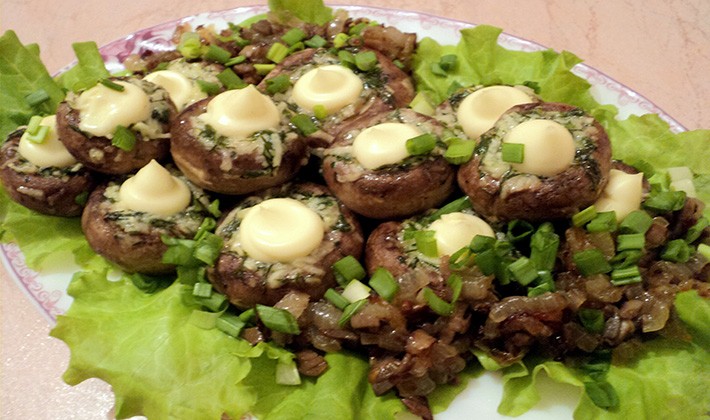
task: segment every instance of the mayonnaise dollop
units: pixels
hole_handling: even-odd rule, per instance
[[[179,112],[187,106],[199,100],[207,97],[206,93],[200,89],[198,85],[182,74],[176,71],[170,70],[159,70],[146,75],[144,79],[162,87],[167,91],[171,100]]]
[[[22,136],[19,142],[18,150],[20,154],[31,163],[42,168],[52,167],[63,168],[73,165],[77,162],[62,143],[59,140],[56,129],[56,115],[51,115],[43,118],[40,123],[41,126],[47,126],[49,129],[43,141],[38,143],[28,140],[26,135]]]
[[[302,108],[311,111],[318,105],[323,106],[329,114],[335,113],[344,107],[355,102],[363,91],[363,82],[353,71],[346,67],[339,65],[327,65],[309,71],[299,78],[295,84],[292,93],[292,99]]]
[[[503,139],[503,143],[518,143],[524,145],[524,159],[522,163],[512,163],[513,168],[519,172],[548,177],[553,176],[564,171],[573,163],[576,151],[574,140],[571,133],[562,125],[554,121],[542,119],[534,119],[523,122],[511,129]]]
[[[495,233],[489,224],[480,218],[471,214],[460,212],[454,212],[443,215],[432,223],[429,228],[435,232],[438,255],[442,256],[446,255],[450,256],[465,246],[469,245],[474,237],[478,235],[495,237]]]
[[[615,211],[617,221],[622,221],[630,212],[640,209],[643,191],[643,173],[631,174],[615,169],[611,169],[608,182],[603,191],[600,197],[594,204],[596,211],[600,212]]]
[[[230,138],[245,138],[259,131],[278,128],[281,118],[281,114],[271,98],[261,93],[252,84],[242,89],[228,90],[216,96],[208,103],[206,113],[201,114],[198,118],[213,128],[217,133]]]
[[[120,91],[107,87],[100,83],[80,94],[77,99],[75,106],[80,115],[79,129],[94,136],[107,137],[112,137],[115,130],[118,125],[126,127],[145,120],[149,118],[151,114],[150,101],[148,96],[139,86],[123,81],[113,81],[124,88]]]
[[[465,134],[471,139],[475,139],[491,128],[504,112],[513,106],[525,103],[529,103],[533,100],[530,96],[521,90],[510,86],[488,86],[475,91],[468,95],[460,104],[457,110],[457,119]]]
[[[366,129],[359,133],[354,140],[353,145],[353,154],[360,164],[367,169],[376,169],[383,166],[397,163],[409,156],[406,146],[407,140],[423,134],[418,128],[412,125],[403,123],[381,123]]]
[[[123,182],[119,191],[119,201],[121,207],[136,211],[147,212],[166,217],[180,212],[186,209],[190,204],[192,195],[186,183],[172,174],[155,160],[151,160],[151,162],[142,168],[132,177]]]

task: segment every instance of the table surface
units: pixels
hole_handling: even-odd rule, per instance
[[[572,51],[590,65],[643,95],[688,129],[710,128],[710,77],[710,3],[706,0],[658,0],[610,2],[555,0],[473,0],[400,0],[388,2],[360,0],[354,4],[411,10],[474,23],[484,23],[500,27],[510,34],[533,41],[559,51]],[[69,352],[64,343],[48,336],[51,325],[12,281],[4,268],[0,268],[0,362],[0,418],[69,419],[112,418],[113,397],[107,384],[92,379],[73,388],[60,381],[69,359]],[[71,42],[92,40],[101,45],[142,28],[201,12],[258,4],[257,0],[237,1],[204,0],[199,2],[181,0],[123,1],[118,8],[115,2],[72,0],[59,2],[47,0],[4,0],[0,5],[0,30],[15,30],[23,43],[39,43],[42,57],[51,73],[58,70],[74,59]],[[341,1],[328,1],[332,5],[349,3]]]

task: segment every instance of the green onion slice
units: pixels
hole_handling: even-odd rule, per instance
[[[373,51],[362,51],[355,54],[355,64],[358,69],[362,71],[369,71],[375,68],[378,62],[377,57]]]
[[[297,114],[292,117],[290,121],[304,136],[308,136],[318,131],[319,129],[318,127],[308,115],[304,114]]]
[[[231,68],[227,67],[215,77],[229,90],[234,89],[239,89],[245,87],[247,85]]]
[[[589,222],[586,227],[587,231],[592,233],[601,232],[613,232],[617,229],[616,214],[614,211],[603,212],[597,213],[596,217]]]
[[[605,324],[604,315],[602,311],[597,309],[587,308],[580,308],[577,314],[582,326],[589,331],[595,333],[599,333],[603,332]]]
[[[421,231],[415,231],[413,234],[417,250],[426,256],[434,258],[438,256],[437,241],[436,243],[435,232],[430,230],[423,230]]]
[[[367,275],[365,270],[359,261],[354,257],[349,255],[349,256],[344,257],[334,263],[332,267],[337,280],[343,287],[353,280],[363,280]]]
[[[411,138],[406,141],[406,149],[410,155],[422,155],[427,154],[432,151],[435,147],[437,142],[437,137],[430,133],[425,133],[418,136]]]
[[[693,248],[687,242],[682,239],[676,239],[668,242],[661,253],[661,259],[678,263],[683,263],[688,261],[693,252]]]
[[[327,300],[339,309],[343,310],[351,303],[346,299],[339,293],[335,289],[329,288],[324,295],[324,298]]]
[[[272,44],[268,51],[267,50],[266,58],[275,63],[280,63],[288,54],[288,48],[283,44],[277,42]]]
[[[642,250],[645,245],[645,234],[641,233],[636,233],[632,234],[624,234],[618,235],[617,240],[617,251],[632,250]]]
[[[502,158],[503,161],[511,163],[522,163],[524,160],[524,149],[525,145],[520,143],[506,143],[508,142],[502,144],[501,148]]]
[[[324,47],[327,43],[327,40],[322,37],[319,35],[314,35],[313,37],[305,41],[304,42],[305,45],[310,48],[320,48]]]
[[[281,38],[287,45],[291,46],[301,41],[305,38],[307,34],[301,29],[296,26],[285,33]]]
[[[230,336],[237,338],[240,336],[241,332],[246,325],[246,322],[244,321],[238,316],[230,314],[224,313],[216,320],[215,325],[216,328]]]
[[[603,253],[599,249],[593,248],[573,253],[573,259],[580,273],[584,276],[590,276],[595,274],[608,273],[612,268],[610,264],[607,261]]]
[[[290,77],[286,74],[280,74],[280,75],[266,80],[266,89],[267,93],[273,95],[277,93],[282,93],[287,91],[291,85]]]
[[[399,289],[399,285],[390,272],[386,268],[380,267],[375,270],[369,281],[369,285],[375,290],[375,292],[388,302],[391,302]]]
[[[367,305],[367,299],[363,299],[358,301],[351,303],[344,309],[343,314],[339,320],[338,324],[341,328],[345,326],[355,314],[361,310],[363,306]]]
[[[114,135],[112,139],[112,145],[117,147],[122,150],[127,151],[132,151],[137,141],[135,133],[129,129],[121,125],[117,125]]]
[[[642,210],[637,210],[630,213],[620,222],[619,227],[620,233],[645,233],[649,229],[653,222],[652,217],[646,212]]]
[[[595,207],[592,205],[588,207],[577,213],[572,216],[572,224],[576,227],[580,227],[585,225],[591,221],[597,216],[597,212]]]
[[[207,48],[204,54],[204,59],[211,61],[224,64],[228,62],[232,57],[230,52],[223,48],[219,46],[214,44],[210,44]]]
[[[50,99],[49,94],[43,89],[41,88],[25,96],[25,100],[30,107],[34,107],[39,105],[45,102]]]
[[[474,154],[475,142],[471,140],[455,139],[449,143],[448,147],[443,157],[451,164],[459,165],[468,162]]]

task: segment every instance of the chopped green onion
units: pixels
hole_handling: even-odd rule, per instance
[[[484,235],[476,235],[472,240],[469,246],[474,253],[480,253],[487,250],[492,250],[496,243],[496,239],[492,237]]]
[[[456,274],[452,274],[447,280],[447,284],[451,287],[453,292],[452,297],[452,302],[450,303],[442,299],[437,295],[428,287],[422,289],[424,298],[428,306],[436,313],[442,316],[449,316],[453,311],[455,302],[458,300],[462,287],[462,278]]]
[[[195,283],[193,287],[193,293],[192,291],[193,296],[205,298],[209,298],[211,296],[212,292],[212,285],[209,283]]]
[[[369,281],[369,284],[375,291],[379,295],[384,299],[389,302],[393,299],[399,289],[399,285],[390,272],[386,268],[380,267],[375,270]]]
[[[498,265],[499,258],[493,248],[491,248],[481,252],[475,254],[475,262],[476,264],[484,275],[490,275],[495,273]]]
[[[361,22],[349,28],[348,33],[348,34],[353,35],[361,35],[362,30],[369,25],[368,24],[367,22]]]
[[[448,72],[455,70],[457,63],[458,57],[454,54],[446,54],[441,57],[439,61],[439,66],[443,71]]]
[[[344,309],[343,314],[339,320],[338,324],[341,328],[345,326],[350,320],[360,309],[368,303],[367,299],[364,299],[351,303]]]
[[[468,162],[471,158],[473,154],[475,146],[475,142],[471,140],[457,139],[450,142],[444,156],[447,161],[452,164],[459,165]]]
[[[25,100],[30,107],[34,107],[39,105],[45,102],[50,99],[49,94],[43,89],[41,88],[25,96]]]
[[[509,241],[514,243],[522,240],[532,235],[535,230],[532,224],[526,221],[517,219],[511,221],[507,224],[507,228],[506,237]]]
[[[370,295],[371,288],[357,279],[353,279],[346,285],[342,293],[342,296],[351,303],[364,299],[367,299]]]
[[[595,274],[608,273],[612,268],[603,254],[599,249],[593,248],[573,253],[573,259],[579,272],[584,276],[590,276]]]
[[[458,212],[471,208],[471,204],[470,200],[468,196],[465,196],[448,203],[427,217],[428,222],[432,222],[440,218],[442,215],[451,213]]]
[[[710,245],[705,244],[701,243],[702,244],[699,244],[697,249],[700,254],[707,260],[710,261]]]
[[[181,34],[180,40],[177,47],[178,52],[184,57],[188,59],[193,59],[198,58],[202,55],[202,51],[203,47],[201,40],[200,35],[195,32],[185,32]]]
[[[651,191],[654,193],[660,191],[667,191],[670,187],[670,179],[666,172],[658,172],[647,178],[651,186]]]
[[[692,254],[693,250],[691,246],[686,242],[682,239],[677,239],[668,242],[661,253],[661,259],[674,262],[681,263],[687,262]]]
[[[333,40],[333,46],[338,49],[342,48],[347,45],[349,38],[348,34],[344,33],[337,33]]]
[[[40,127],[43,117],[38,115],[35,115],[30,118],[25,133],[31,134],[32,135],[36,134]]]
[[[227,62],[232,58],[231,53],[227,50],[219,46],[214,44],[210,44],[207,48],[203,56],[207,60],[212,61],[223,64]]]
[[[161,236],[162,242],[168,246],[167,250],[163,254],[162,263],[184,266],[192,266],[197,265],[193,253],[195,242],[194,240],[183,239],[179,239],[165,235]]]
[[[508,264],[508,269],[511,273],[514,279],[521,285],[525,286],[533,282],[537,278],[538,274],[532,262],[528,258],[524,257],[521,257],[509,265]]]
[[[459,270],[465,267],[469,267],[475,263],[475,255],[472,251],[470,247],[465,246],[451,255],[449,259],[449,266],[451,270]]]
[[[528,296],[531,297],[538,296],[548,292],[552,292],[555,291],[555,286],[554,279],[550,271],[543,270],[538,272],[538,280],[536,281],[537,285],[534,287],[528,289]]]
[[[212,233],[207,232],[201,236],[200,240],[196,241],[195,247],[193,253],[194,257],[198,260],[208,265],[211,265],[215,262],[219,255],[222,247],[223,241],[221,237]]]
[[[193,285],[199,282],[206,282],[206,271],[204,266],[185,266],[179,265],[176,267],[177,277],[178,281],[182,284],[187,285]]]
[[[211,202],[207,208],[207,210],[212,216],[217,217],[217,218],[221,216],[221,211],[219,210],[219,206],[220,204],[219,199],[216,199]]]
[[[308,136],[318,131],[319,129],[318,127],[308,115],[302,114],[297,114],[292,117],[290,121],[304,136]]]
[[[557,257],[557,253],[560,242],[560,238],[552,229],[550,223],[545,223],[538,228],[531,238],[530,243],[531,250],[530,259],[537,270],[542,270],[551,271],[554,267]]]
[[[435,236],[435,232],[431,230],[424,230],[420,231],[415,231],[413,235],[414,235],[415,243],[418,251],[426,256],[431,257],[437,257],[438,253],[437,244]]]
[[[324,120],[328,115],[328,111],[326,107],[322,104],[318,104],[313,107],[313,112],[315,117],[320,120]]]
[[[425,133],[412,138],[411,138],[406,141],[406,149],[410,155],[422,155],[427,154],[435,148],[437,140],[436,136],[430,133]]]
[[[324,295],[324,298],[339,309],[343,310],[351,303],[346,299],[339,293],[335,289],[329,288]]]
[[[314,35],[313,37],[305,41],[304,40],[304,44],[310,48],[320,48],[324,47],[327,43],[327,40],[322,37],[319,35]]]
[[[132,151],[134,147],[137,140],[135,134],[129,129],[121,125],[117,125],[114,135],[112,139],[112,145],[122,150],[127,151]]]
[[[345,286],[352,280],[363,280],[367,275],[365,270],[358,260],[354,257],[349,255],[335,262],[332,266],[336,278],[341,285]]]
[[[224,313],[216,320],[215,327],[219,330],[230,336],[237,338],[240,336],[241,332],[246,325],[245,321],[244,321],[238,316],[233,315]]]
[[[195,296],[197,302],[209,310],[213,312],[219,312],[225,310],[229,304],[227,300],[226,296],[219,293],[213,293],[208,297],[203,297]]]
[[[375,68],[378,62],[377,57],[373,51],[362,51],[355,54],[355,64],[359,70],[364,71],[369,71]]]
[[[599,212],[596,217],[588,223],[586,227],[587,231],[591,233],[602,232],[614,232],[617,228],[616,215],[615,211]]]
[[[272,71],[275,67],[275,64],[255,64],[253,65],[258,75],[265,75]]]
[[[49,132],[49,126],[41,125],[35,130],[35,134],[30,134],[27,129],[23,137],[27,140],[39,144],[43,143],[47,136]]]
[[[646,212],[642,210],[635,210],[627,215],[619,224],[619,233],[645,233],[649,229],[653,222],[652,217]]]
[[[706,217],[702,217],[688,230],[684,239],[689,243],[692,243],[699,239],[704,231],[710,224]]]
[[[223,64],[226,65],[224,66],[231,67],[235,65],[240,64],[246,61],[246,56],[240,55],[237,56],[232,58]]]
[[[638,266],[631,266],[629,267],[616,269],[611,272],[611,283],[616,286],[630,284],[642,282],[642,278]]]
[[[299,42],[293,45],[288,48],[288,55],[289,55],[295,52],[305,49],[305,45],[303,42]]]
[[[410,108],[418,113],[430,116],[434,114],[436,110],[430,101],[425,92],[419,92],[412,100],[409,105]]]
[[[295,335],[300,334],[300,330],[296,318],[288,310],[257,304],[255,308],[261,322],[268,328],[274,331]]]
[[[585,225],[591,221],[597,216],[597,212],[595,207],[592,205],[578,212],[572,216],[572,222],[575,227],[580,227]]]
[[[198,241],[213,230],[216,226],[216,221],[212,218],[207,217],[203,220],[196,233],[193,239],[196,241]]]
[[[580,308],[577,314],[583,327],[589,331],[595,333],[599,333],[603,332],[605,324],[604,314],[601,310],[589,308]]]
[[[283,44],[277,42],[272,44],[268,51],[267,50],[266,58],[275,63],[280,63],[288,54],[288,48]]]
[[[231,68],[227,67],[215,77],[229,90],[234,89],[238,89],[246,87],[247,83],[244,82]]]
[[[642,250],[645,245],[645,234],[641,233],[636,233],[632,234],[624,234],[618,235],[617,240],[617,251],[631,250],[635,249],[638,250]]]
[[[273,95],[277,93],[282,93],[287,91],[291,85],[290,79],[287,74],[281,74],[272,78],[266,79],[266,89],[267,93]]]
[[[618,395],[612,385],[606,381],[585,381],[584,384],[585,393],[596,406],[605,409],[611,410],[619,406],[619,400]]]
[[[501,156],[503,161],[511,163],[522,163],[524,160],[524,149],[525,145],[520,143],[510,143],[504,142],[501,147]]]
[[[281,38],[287,45],[291,46],[301,41],[305,38],[307,34],[301,29],[296,26],[285,33]]]
[[[215,95],[220,92],[221,88],[218,83],[209,82],[204,80],[196,80],[196,82],[201,91],[210,96]]]
[[[644,207],[657,212],[665,213],[680,210],[684,205],[686,198],[686,193],[682,191],[661,191],[652,194],[642,203]]]
[[[345,50],[342,50],[338,51],[338,59],[340,60],[341,64],[343,64],[347,67],[354,67],[355,65],[355,56],[349,51]]]
[[[240,314],[238,315],[239,319],[247,323],[253,322],[256,314],[256,310],[253,308],[251,308],[244,311]]]
[[[434,75],[442,77],[447,77],[448,73],[442,67],[440,63],[436,62],[437,63],[432,63],[430,66],[430,70]]]
[[[617,269],[620,268],[625,268],[634,265],[636,265],[643,255],[643,251],[636,249],[630,249],[618,253],[612,257],[609,261],[613,268]]]
[[[119,92],[123,92],[126,88],[124,86],[112,81],[113,80],[105,79],[101,79],[100,82],[102,85],[108,88]]]

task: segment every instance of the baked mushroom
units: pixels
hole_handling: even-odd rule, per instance
[[[82,215],[82,228],[89,244],[96,252],[128,272],[135,272],[147,274],[164,274],[174,271],[175,266],[161,262],[167,247],[161,239],[163,235],[179,239],[192,239],[205,218],[209,216],[210,201],[203,191],[190,182],[174,168],[162,166],[153,160],[134,175],[127,178],[122,182],[110,181],[96,188],[90,196]]]
[[[331,265],[347,255],[361,257],[364,238],[359,224],[354,216],[326,187],[311,183],[289,183],[246,198],[223,218],[216,228],[216,234],[223,238],[224,246],[215,264],[207,270],[209,280],[217,290],[226,295],[234,305],[244,308],[258,304],[273,305],[290,291],[301,291],[316,299],[322,297],[326,290],[337,285]]]
[[[11,134],[0,150],[0,178],[9,196],[15,201],[28,208],[47,215],[70,217],[79,216],[94,185],[94,177],[82,164],[77,162],[58,139],[56,128],[56,117],[52,115],[43,118],[35,117],[36,124],[32,124],[27,128],[18,130]]]
[[[281,184],[292,178],[307,161],[308,150],[301,132],[290,123],[290,116],[285,103],[275,102],[269,97],[260,93],[252,84],[244,88],[226,91],[216,96],[201,100],[186,108],[178,117],[172,128],[171,153],[176,164],[189,179],[206,190],[227,194],[246,194]]]
[[[598,199],[607,182],[611,165],[611,146],[604,128],[592,117],[579,108],[567,104],[555,103],[532,103],[514,106],[503,114],[491,129],[480,136],[472,159],[460,167],[458,174],[458,185],[470,198],[474,209],[489,220],[493,221],[518,219],[529,220],[547,220],[567,217],[592,204]]]
[[[57,109],[57,128],[60,140],[74,157],[88,168],[95,171],[108,174],[125,174],[133,172],[149,163],[153,159],[160,160],[167,156],[169,149],[170,124],[175,115],[175,108],[166,90],[156,84],[133,77],[124,79],[113,79],[105,80],[80,93],[70,92]]]
[[[289,56],[264,78],[259,86],[262,91],[273,91],[275,99],[286,101],[297,112],[314,118],[323,132],[311,138],[317,145],[327,145],[330,136],[347,129],[361,119],[368,119],[372,116],[389,110],[407,106],[414,96],[413,84],[409,76],[384,55],[377,51],[364,48],[357,49],[342,49],[335,53],[325,49],[307,49]]]
[[[339,135],[333,145],[323,151],[323,175],[328,186],[348,208],[366,217],[384,219],[409,216],[439,205],[453,192],[455,169],[443,156],[445,149],[442,139],[443,127],[434,119],[409,109],[401,109],[374,115],[367,119],[359,119],[359,125],[351,125],[351,130]],[[417,140],[421,140],[422,150],[416,150],[419,146]],[[415,145],[406,146],[411,138]]]

